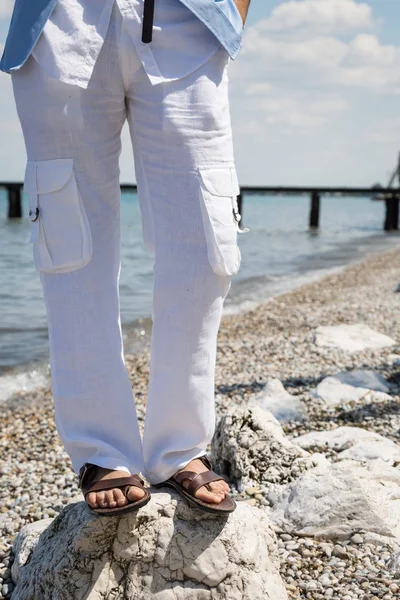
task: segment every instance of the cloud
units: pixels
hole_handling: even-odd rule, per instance
[[[337,32],[342,33],[348,30],[370,29],[374,27],[371,7],[365,3],[357,3],[352,0],[308,0],[298,1],[292,0],[281,4],[272,11],[271,17],[263,22],[262,27],[263,32],[285,32],[302,29],[314,29],[320,32]]]
[[[237,68],[232,69],[233,80],[247,82],[247,89],[253,93],[258,94],[257,81],[267,82],[268,86],[279,85],[305,89],[349,87],[374,89],[382,93],[400,93],[400,46],[383,44],[377,35],[378,23],[374,21],[371,7],[351,0],[309,0],[295,1],[291,0],[276,7],[269,18],[261,21],[246,30],[244,46]],[[352,33],[345,38],[343,33],[346,29]]]
[[[400,94],[400,45],[384,43],[385,22],[376,19],[369,3],[350,0],[287,0],[272,10],[269,17],[246,27],[242,52],[230,69],[232,111],[236,151],[240,164],[246,164],[242,177],[246,181],[255,180],[262,172],[264,180],[306,182],[317,181],[326,182],[367,183],[371,176],[378,179],[392,161],[397,149],[399,127],[390,127],[393,116],[397,117],[397,99]],[[253,151],[251,165],[246,158],[250,140]],[[370,157],[370,168],[365,166],[363,157]]]
[[[14,4],[14,0],[1,0],[0,7],[0,19],[3,18],[7,18],[11,16]]]
[[[264,127],[268,129],[277,126],[284,135],[291,134],[295,130],[307,135],[312,135],[323,126],[330,122],[332,118],[348,110],[349,105],[346,100],[335,94],[316,94],[311,101],[309,95],[299,91],[288,94],[277,89],[270,88],[266,91],[261,87],[246,92],[246,111],[253,116],[258,115],[258,120],[252,122],[258,124],[258,131]],[[244,131],[248,132],[248,123],[246,119]],[[253,128],[255,133],[257,129]]]

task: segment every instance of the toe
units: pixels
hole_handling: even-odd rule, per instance
[[[212,482],[209,486],[211,492],[217,495],[223,499],[226,495],[226,491],[225,486],[223,481],[219,481],[215,482]]]
[[[120,506],[125,506],[128,502],[127,498],[124,496],[123,492],[119,489],[114,489],[114,499],[117,505]]]
[[[135,486],[132,486],[128,489],[127,494],[127,498],[132,502],[137,501],[143,498],[145,494],[145,491]]]
[[[214,491],[210,491],[204,486],[200,488],[199,488],[195,494],[196,497],[205,502],[210,503],[218,504],[223,500],[224,496],[218,493],[212,492]]]
[[[107,490],[105,494],[105,499],[108,507],[111,508],[115,508],[117,504],[116,503],[114,498],[114,494],[113,490]]]
[[[86,496],[86,500],[90,507],[93,508],[98,508],[99,504],[98,506],[97,500],[96,493],[90,493]]]
[[[217,504],[221,503],[224,499],[229,491],[229,487],[226,482],[222,480],[218,480],[218,481],[210,483],[207,487],[205,486],[201,487],[196,493],[195,496],[205,502]]]
[[[96,495],[97,502],[100,508],[105,508],[107,507],[106,497],[105,496],[105,492],[98,492]]]

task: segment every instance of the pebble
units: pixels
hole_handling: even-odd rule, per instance
[[[355,544],[362,544],[364,540],[363,536],[359,534],[354,534],[351,538],[351,542]]]
[[[337,544],[333,547],[332,554],[333,556],[339,558],[348,558],[348,554],[346,550],[341,546]]]
[[[255,487],[247,487],[249,488],[245,489],[245,493],[250,496],[254,496],[260,493],[260,489]]]
[[[248,499],[243,501],[243,502],[248,505],[251,506],[257,506],[257,500],[255,498],[252,498]]]
[[[400,413],[386,403],[370,406],[368,399],[354,406],[332,410],[325,407],[311,395],[311,390],[322,377],[339,371],[360,368],[378,369],[393,385],[391,392],[395,402],[399,403],[400,391],[397,360],[392,355],[400,356],[400,347],[350,354],[331,348],[315,348],[312,332],[320,325],[363,322],[375,329],[400,341],[399,296],[393,293],[394,282],[400,281],[400,251],[392,251],[372,256],[361,263],[276,298],[245,314],[224,317],[219,334],[216,379],[218,392],[217,417],[233,405],[241,406],[259,393],[268,378],[290,381],[297,396],[307,409],[308,419],[301,421],[293,420],[283,425],[286,436],[294,436],[344,425],[354,425],[380,434],[395,442],[400,443]],[[9,403],[2,405],[0,429],[0,576],[3,580],[0,590],[0,600],[8,597],[13,588],[9,575],[13,559],[10,550],[15,535],[26,524],[44,516],[55,517],[71,499],[79,495],[76,476],[56,432],[50,388],[21,393]],[[336,600],[396,600],[400,590],[399,573],[386,570],[394,551],[368,532],[354,533],[349,541],[335,542],[292,535],[277,528],[276,532],[280,545],[281,575],[292,598],[306,600],[332,599]],[[138,354],[125,359],[134,384],[139,425],[143,431],[149,369],[149,352],[147,348]],[[253,506],[265,507],[276,502],[277,495],[272,486],[254,480],[254,485],[249,482],[237,499]],[[271,473],[279,484],[282,473],[278,458],[271,457]],[[336,451],[318,450],[329,460],[335,460]],[[298,469],[294,468],[290,477],[298,477]],[[364,543],[367,537],[375,543]]]

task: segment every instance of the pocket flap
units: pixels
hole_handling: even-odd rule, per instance
[[[31,195],[32,193],[45,194],[53,192],[62,189],[68,182],[73,172],[73,159],[59,159],[44,161],[28,161],[25,174],[24,187],[24,191]]]
[[[214,196],[226,196],[230,197],[237,196],[240,192],[237,176],[235,168],[220,168],[213,169],[199,169],[200,175],[204,186]]]

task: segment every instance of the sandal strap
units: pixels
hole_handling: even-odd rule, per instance
[[[187,487],[187,491],[190,495],[194,496],[195,492],[201,487],[209,483],[221,480],[225,480],[224,477],[219,475],[212,471],[207,471],[199,474],[191,471],[183,471],[173,477],[176,482],[183,487],[183,480],[189,480],[189,486]]]
[[[195,492],[201,487],[213,482],[222,480],[226,482],[227,480],[226,476],[219,475],[212,470],[212,464],[208,455],[204,455],[199,458],[209,470],[200,474],[192,471],[182,471],[173,477],[178,484],[183,487],[183,481],[187,480],[190,482],[188,487],[186,489],[187,492],[194,497]]]
[[[196,472],[188,471],[183,471],[173,476],[174,480],[181,485],[182,485],[184,480],[189,480],[190,482],[198,475]]]
[[[87,477],[81,477],[80,486],[85,497],[90,492],[98,492],[118,488],[126,495],[129,487],[137,487],[144,490],[144,481],[136,474],[118,478],[109,479],[105,479],[93,482],[93,475],[91,478],[89,473]],[[95,473],[92,470],[92,475]]]
[[[212,482],[223,480],[224,478],[212,471],[208,471],[196,475],[191,481],[187,489],[188,493],[193,496],[197,490],[201,487],[206,485]]]

